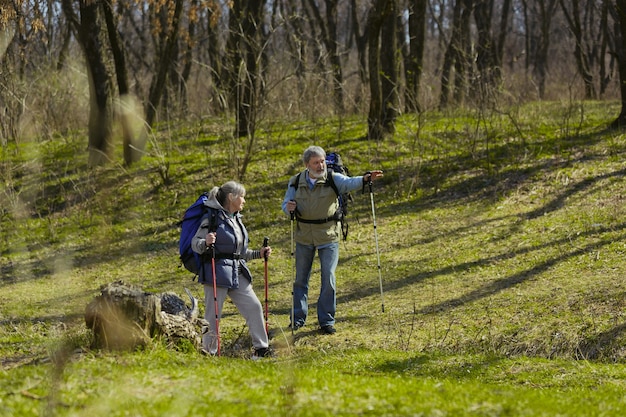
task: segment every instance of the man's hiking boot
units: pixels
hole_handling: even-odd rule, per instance
[[[289,325],[289,329],[296,331],[303,327],[303,324],[299,323],[296,322],[295,324],[291,324]]]
[[[336,333],[336,330],[334,326],[332,325],[324,325],[326,326],[322,326],[321,329],[322,333],[330,335]]]

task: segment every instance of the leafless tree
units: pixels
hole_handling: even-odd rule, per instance
[[[621,110],[619,116],[612,122],[611,127],[622,129],[626,126],[626,0],[615,0],[615,3],[611,2],[611,8],[613,9],[616,20],[616,27],[617,31],[616,36],[616,44],[617,48],[615,52],[618,58],[619,73],[621,100]]]
[[[113,111],[112,74],[106,63],[108,60],[107,55],[106,27],[99,1],[79,0],[79,13],[76,14],[72,0],[62,0],[63,9],[66,16],[75,28],[86,59],[88,73],[89,77],[90,95],[89,122],[88,130],[89,134],[89,165],[101,165],[107,162],[111,151]]]
[[[421,79],[423,70],[423,63],[426,38],[426,22],[427,0],[409,0],[407,9],[408,17],[408,37],[407,41],[408,45],[403,49],[404,53],[404,63],[406,84],[405,95],[405,105],[406,111],[413,112],[420,112],[420,107],[419,100]]]
[[[393,83],[393,78],[388,78],[383,86],[384,71],[381,62],[381,41],[383,32],[390,36],[388,31],[395,32],[395,28],[383,29],[386,23],[395,22],[394,8],[394,0],[375,0],[368,14],[367,28],[368,34],[369,72],[370,76],[370,102],[368,120],[368,139],[379,140],[384,138],[385,133],[393,130],[393,122],[392,115],[388,113],[387,106],[398,105],[393,102],[393,95],[390,96],[390,82]],[[390,67],[386,65],[385,67],[388,71]],[[394,49],[392,45],[389,49]]]
[[[587,25],[587,19],[596,11],[594,6],[595,0],[587,0],[587,6],[581,10],[581,0],[558,0],[564,13],[570,29],[575,39],[575,45],[574,54],[578,70],[583,80],[585,91],[585,99],[596,99],[596,92],[593,81],[593,75],[591,67],[594,59],[593,52],[588,50],[595,45],[588,45],[585,39],[586,36],[590,35],[591,27],[583,28],[583,25]],[[585,17],[580,15],[584,13]]]
[[[468,73],[471,71],[471,63],[470,26],[470,20],[473,9],[473,5],[472,0],[456,0],[454,7],[452,25],[452,31],[445,52],[441,73],[441,86],[439,104],[439,109],[447,108],[449,103],[451,86],[454,85],[454,96],[457,103],[462,103],[467,86]]]
[[[548,73],[549,63],[549,56],[551,36],[551,28],[557,4],[557,0],[522,0],[525,28],[526,70],[531,70],[536,82],[539,99],[544,99]]]

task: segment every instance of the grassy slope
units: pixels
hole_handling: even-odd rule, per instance
[[[557,103],[513,109],[509,114],[424,114],[420,119],[402,118],[395,138],[376,144],[361,139],[365,127],[360,119],[267,125],[259,135],[253,160],[243,181],[248,191],[245,217],[254,247],[267,235],[275,251],[270,264],[271,325],[278,359],[262,364],[239,360],[250,353],[241,318],[229,304],[221,326],[227,358],[207,359],[188,352],[174,352],[157,345],[144,352],[114,354],[88,351],[89,335],[81,322],[85,306],[103,284],[120,279],[157,291],[191,289],[200,297],[201,290],[177,265],[177,220],[199,192],[232,178],[242,144],[230,140],[222,121],[172,127],[151,144],[149,155],[133,168],[86,169],[81,139],[65,138],[44,143],[2,148],[3,171],[0,318],[0,356],[3,360],[0,415],[35,415],[47,408],[57,415],[210,415],[214,407],[231,410],[230,415],[552,415],[613,415],[624,410],[625,296],[622,259],[624,251],[623,158],[626,143],[623,135],[600,130],[619,111],[606,103],[563,104]],[[341,152],[354,174],[382,167],[386,178],[374,188],[385,310],[382,314],[370,197],[356,192],[350,216],[351,233],[342,250],[338,274],[338,334],[328,337],[317,335],[314,308],[308,324],[294,340],[282,331],[288,323],[293,264],[290,258],[290,222],[279,210],[287,179],[299,169],[298,155],[312,142]],[[262,290],[263,264],[253,263],[258,293]],[[82,353],[64,357],[64,346],[83,346]],[[311,298],[315,300],[319,286],[316,274],[311,283]],[[161,169],[172,183],[165,185]]]

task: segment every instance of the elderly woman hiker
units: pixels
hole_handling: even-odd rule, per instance
[[[203,255],[203,263],[198,280],[204,285],[205,319],[210,323],[210,331],[203,335],[202,345],[204,350],[212,355],[220,355],[219,322],[226,296],[229,296],[246,321],[255,351],[252,358],[256,359],[266,357],[271,355],[262,306],[252,287],[252,276],[246,262],[253,259],[263,259],[271,253],[271,247],[264,247],[259,250],[248,249],[249,236],[240,213],[245,203],[245,189],[243,185],[234,181],[228,181],[220,187],[214,187],[209,193],[206,204],[212,209],[203,219],[192,241],[192,249],[197,253]],[[216,213],[212,217],[211,212]]]

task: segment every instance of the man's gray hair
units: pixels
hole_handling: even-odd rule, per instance
[[[303,156],[303,160],[305,164],[309,164],[308,163],[312,157],[316,156],[321,157],[325,159],[326,155],[324,149],[318,146],[313,145],[311,146],[310,146],[304,151]]]

